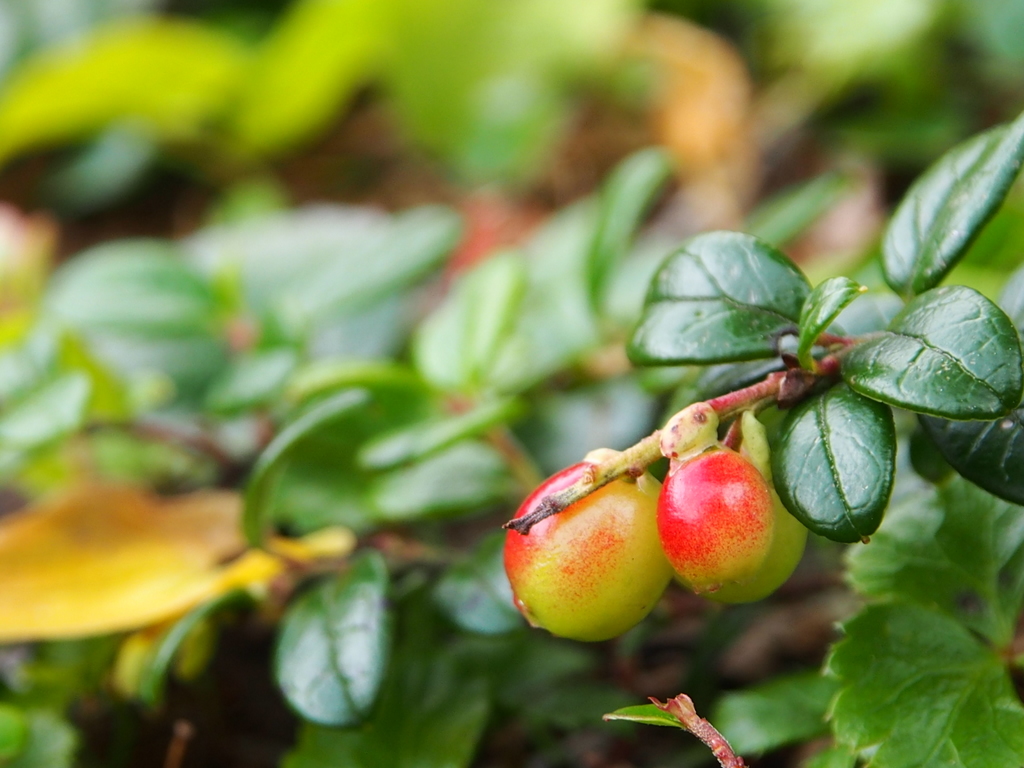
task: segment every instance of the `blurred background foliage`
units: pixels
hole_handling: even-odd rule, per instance
[[[742,228],[786,248],[815,281],[844,270],[879,288],[875,243],[889,205],[931,160],[967,135],[1017,114],[1024,102],[1024,0],[514,0],[0,0],[0,643],[0,764],[6,768],[86,766],[433,766],[702,765],[710,755],[686,740],[599,723],[602,712],[685,689],[703,709],[719,700],[723,729],[745,750],[775,753],[758,765],[797,765],[821,747],[829,681],[809,676],[856,599],[841,584],[838,548],[818,541],[791,583],[768,602],[723,610],[673,589],[648,621],[617,642],[586,648],[527,630],[511,606],[496,529],[536,481],[598,446],[625,447],[654,428],[668,407],[722,392],[765,372],[748,367],[632,371],[622,351],[654,268],[680,238],[711,227]],[[1017,189],[953,276],[993,297],[1024,256],[1024,195]],[[170,533],[157,491],[201,522]],[[780,700],[796,715],[765,730],[764,719]],[[894,311],[883,297],[861,305],[880,315]],[[838,747],[824,753],[832,765],[854,765]]]

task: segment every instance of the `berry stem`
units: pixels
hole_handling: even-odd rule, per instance
[[[652,696],[649,700],[661,710],[675,717],[685,729],[698,738],[708,746],[718,761],[722,768],[747,768],[741,757],[736,755],[733,749],[719,731],[708,721],[697,714],[691,698],[684,694],[680,694],[673,698],[663,703]]]
[[[546,518],[558,513],[595,491],[614,480],[627,475],[635,478],[640,476],[651,463],[661,458],[660,443],[660,431],[656,431],[624,451],[598,464],[592,465],[576,483],[549,496],[530,514],[511,520],[505,524],[504,528],[516,531],[523,535],[527,535],[532,527]]]
[[[768,375],[763,381],[707,401],[719,416],[720,420],[725,421],[745,410],[753,409],[757,410],[773,403],[776,399],[783,381],[786,377],[787,372],[777,372]]]

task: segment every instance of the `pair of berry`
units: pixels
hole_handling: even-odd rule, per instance
[[[505,565],[518,608],[530,622],[560,636],[587,641],[604,640],[626,632],[648,614],[674,575],[693,591],[721,602],[747,602],[767,596],[788,578],[802,555],[807,530],[784,509],[772,486],[765,431],[752,413],[742,414],[739,452],[717,442],[718,416],[701,402],[678,413],[662,431],[662,453],[670,459],[670,469],[663,486],[647,472],[636,480],[615,479],[559,513],[534,525],[527,536],[509,530],[504,548]],[[538,487],[522,504],[516,518],[529,514],[549,496],[579,481],[590,465],[586,461],[563,470]]]

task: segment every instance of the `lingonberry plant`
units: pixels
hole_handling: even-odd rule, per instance
[[[900,299],[846,277],[832,277],[813,288],[798,267],[772,245],[744,233],[712,232],[691,238],[665,261],[651,282],[642,317],[628,344],[629,356],[639,366],[715,366],[692,388],[697,400],[635,446],[542,488],[507,525],[510,550],[556,515],[595,505],[592,494],[637,477],[663,456],[670,460],[656,514],[661,548],[682,582],[699,593],[732,599],[761,598],[787,578],[804,546],[790,519],[821,537],[851,544],[851,580],[867,601],[848,622],[826,665],[827,676],[764,692],[784,706],[805,691],[821,691],[819,716],[827,715],[837,745],[813,760],[814,765],[853,765],[861,759],[881,768],[916,765],[1019,766],[1024,760],[1024,709],[1017,691],[1022,658],[1016,631],[1024,597],[1024,510],[1013,505],[1024,501],[1024,424],[1021,328],[1024,321],[1024,271],[1008,283],[998,304],[967,285],[941,285],[1005,197],[1024,160],[1024,116],[952,149],[911,187],[885,232],[880,261],[885,282]],[[682,696],[669,704],[626,708],[612,717],[666,725],[664,712],[710,744],[723,766],[743,764]],[[927,441],[962,478],[935,464],[921,474],[941,481],[933,490],[897,471],[897,444]],[[594,551],[587,567],[625,575],[622,566]],[[915,413],[920,425],[911,437],[898,437],[894,410],[903,424]],[[794,738],[784,728],[753,747],[774,746]],[[720,714],[748,742],[734,712],[724,707]],[[553,603],[541,623],[556,629],[559,607]],[[769,416],[773,426],[768,441],[754,414]],[[590,582],[610,600],[620,600],[601,584]],[[900,499],[886,515],[896,488]]]

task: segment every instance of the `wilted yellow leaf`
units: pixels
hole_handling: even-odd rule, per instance
[[[229,589],[267,582],[285,568],[281,558],[259,550],[246,551],[240,530],[241,500],[237,493],[208,491],[165,500],[131,487],[84,486],[0,520],[0,642],[73,637],[122,631],[142,627],[171,618]],[[343,534],[331,554],[346,554],[355,542],[350,533]]]

